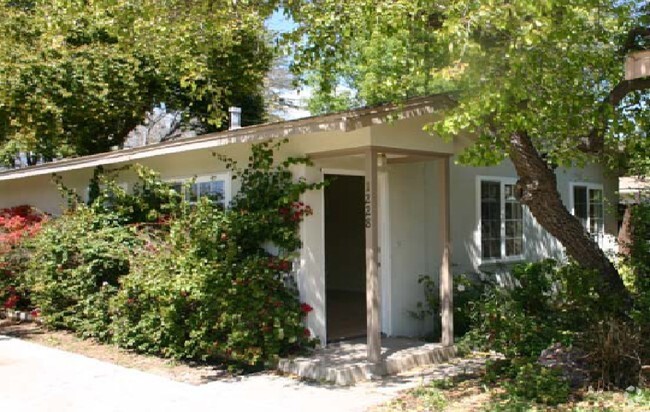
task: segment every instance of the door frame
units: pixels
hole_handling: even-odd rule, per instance
[[[392,334],[391,297],[391,270],[390,247],[390,225],[389,202],[389,186],[388,171],[384,170],[379,170],[378,175],[379,197],[378,195],[379,211],[379,229],[378,227],[380,249],[379,253],[380,263],[379,273],[380,277],[381,309],[381,326],[382,332],[388,336]],[[325,176],[330,175],[355,176],[365,177],[365,170],[330,168],[321,168],[321,181],[325,181]],[[325,265],[325,191],[321,190],[321,203],[323,206],[323,211],[321,221],[322,232],[323,258],[321,269],[324,276],[327,276]],[[326,289],[327,280],[324,278],[325,291],[324,289],[325,315],[327,312],[327,287]],[[327,343],[327,326],[325,328],[326,335],[325,340]],[[325,319],[325,326],[327,323],[327,319]]]

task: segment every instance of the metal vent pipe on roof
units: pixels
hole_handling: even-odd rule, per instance
[[[239,107],[230,107],[229,110],[230,119],[230,123],[229,130],[232,130],[237,129],[242,127],[241,124],[241,117],[242,109]]]

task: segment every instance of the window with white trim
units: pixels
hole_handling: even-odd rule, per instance
[[[217,174],[219,175],[203,176],[198,177],[189,185],[184,184],[188,179],[174,179],[168,182],[172,188],[183,195],[186,201],[192,204],[196,203],[201,198],[206,198],[224,207],[230,202],[230,180],[228,174]]]
[[[604,234],[604,206],[603,189],[602,185],[585,183],[573,183],[571,186],[572,212],[592,236],[595,240],[600,241]]]
[[[480,257],[484,261],[520,258],[523,254],[524,237],[523,232],[524,224],[523,220],[524,214],[523,207],[515,196],[515,179],[493,177],[486,177],[479,180],[479,213]]]

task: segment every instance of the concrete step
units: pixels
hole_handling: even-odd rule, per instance
[[[365,342],[361,341],[335,343],[317,350],[310,357],[300,357],[280,360],[277,367],[280,372],[299,376],[306,379],[346,386],[369,380],[373,378],[371,365],[365,360],[366,348]],[[395,375],[419,367],[446,362],[455,355],[455,347],[447,347],[434,343],[426,343],[405,339],[388,338],[382,341],[382,352],[385,363],[385,372],[390,375]]]

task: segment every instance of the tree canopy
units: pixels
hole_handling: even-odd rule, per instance
[[[31,164],[63,157],[101,152],[121,143],[125,137],[157,105],[164,103],[167,109],[181,111],[185,118],[198,119],[207,131],[222,129],[229,105],[245,106],[244,123],[260,123],[264,118],[262,83],[274,55],[262,22],[274,9],[273,1],[235,2],[220,0],[201,0],[190,2],[179,0],[94,1],[32,0],[13,0],[0,3],[0,158],[5,165],[15,165],[21,153]]]
[[[307,78],[318,77],[317,99],[332,98],[335,83],[344,81],[357,90],[360,103],[373,104],[441,91],[455,91],[459,103],[435,129],[443,136],[452,136],[461,130],[476,133],[480,138],[461,159],[470,164],[495,164],[507,156],[511,133],[525,129],[538,149],[553,162],[564,164],[585,160],[585,154],[619,154],[625,145],[633,149],[634,156],[647,157],[648,110],[645,93],[636,92],[619,97],[612,93],[623,78],[623,65],[626,54],[631,48],[644,48],[643,36],[630,40],[631,30],[648,25],[648,15],[634,2],[595,0],[545,0],[532,2],[524,0],[416,0],[352,0],[344,3],[333,0],[290,2],[293,17],[298,25],[294,38],[306,39],[297,43],[295,69]]]

